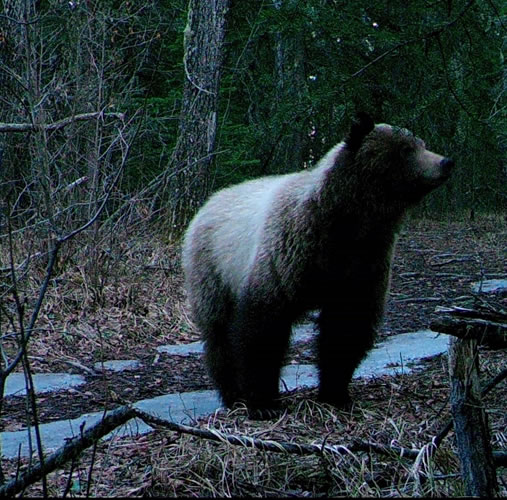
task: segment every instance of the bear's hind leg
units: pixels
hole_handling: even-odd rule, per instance
[[[237,381],[237,368],[232,354],[231,345],[229,340],[231,320],[234,308],[230,290],[224,285],[219,273],[213,266],[206,265],[207,259],[199,259],[197,255],[194,259],[195,270],[189,273],[187,288],[191,299],[193,318],[201,333],[204,341],[204,358],[208,373],[219,392],[225,406],[231,407],[238,397],[239,393]]]
[[[230,339],[238,374],[239,399],[246,404],[251,418],[256,419],[266,419],[273,418],[280,411],[279,390],[280,373],[291,331],[291,322],[277,315],[275,311],[268,306],[259,307],[251,304],[246,308],[241,308],[233,323]]]
[[[228,337],[228,333],[226,329],[216,329],[211,333],[204,335],[205,343],[205,360],[209,374],[219,392],[224,405],[230,408],[238,401],[240,394],[238,383],[238,376],[234,359]]]

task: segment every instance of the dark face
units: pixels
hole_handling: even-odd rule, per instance
[[[453,160],[427,150],[423,141],[417,140],[418,144],[412,160],[421,183],[425,184],[429,187],[434,188],[439,186],[449,178],[454,162]]]
[[[389,192],[401,201],[411,204],[416,203],[427,194],[445,182],[449,177],[454,166],[454,161],[450,159],[426,149],[425,142],[403,129],[397,129],[389,125],[382,124],[376,126],[373,134],[378,135],[378,140],[388,145],[389,152],[384,161],[388,165],[384,165],[386,179],[390,185],[386,187]]]

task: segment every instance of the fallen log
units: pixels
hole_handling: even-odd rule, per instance
[[[481,345],[487,346],[492,349],[501,349],[507,347],[507,313],[502,309],[493,307],[491,304],[485,303],[476,308],[463,307],[459,306],[445,307],[439,306],[434,311],[440,315],[430,323],[430,328],[435,331],[448,334],[466,340],[474,339]]]
[[[443,316],[431,321],[430,326],[431,330],[442,333],[445,333],[465,340],[474,339],[481,345],[487,346],[492,349],[501,349],[507,347],[507,323],[502,323],[494,321],[477,318],[458,318],[450,316]]]

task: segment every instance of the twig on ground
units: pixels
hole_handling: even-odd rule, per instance
[[[403,303],[417,303],[434,302],[438,302],[442,301],[442,297],[413,297],[411,298],[395,299],[396,302]]]

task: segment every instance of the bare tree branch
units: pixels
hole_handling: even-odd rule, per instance
[[[57,130],[77,121],[84,121],[94,119],[113,118],[118,119],[123,121],[125,118],[125,114],[118,112],[101,112],[93,112],[80,114],[64,118],[55,122],[47,124],[21,123],[4,123],[0,122],[0,132],[15,133],[40,130],[41,129],[48,131]]]

